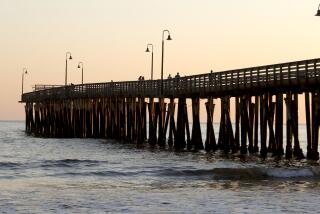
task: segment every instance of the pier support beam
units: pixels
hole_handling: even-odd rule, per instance
[[[202,140],[200,123],[200,119],[199,115],[200,111],[200,99],[198,98],[193,98],[192,101],[192,110],[193,120],[192,133],[191,144],[192,148],[187,148],[190,149],[199,150],[203,150],[204,148]]]
[[[311,153],[309,157],[309,159],[314,160],[319,160],[318,144],[319,138],[319,93],[318,91],[316,92],[312,92],[312,138],[311,149]]]
[[[305,92],[305,105],[306,119],[306,123],[307,141],[307,158],[310,159],[311,159],[312,155],[312,145],[311,130],[311,126],[310,109],[310,94],[309,92]]]
[[[259,125],[259,96],[255,96],[254,114],[254,149],[253,149],[255,153],[259,151],[258,141],[259,131],[258,129]]]
[[[178,101],[178,105],[177,124],[177,132],[176,136],[177,136],[174,140],[174,146],[176,150],[181,150],[185,148],[186,144],[185,138],[186,134],[186,122],[187,112],[185,111],[186,107],[186,99],[182,97],[180,97]]]
[[[260,126],[261,144],[260,155],[263,159],[264,158],[267,156],[267,144],[266,146],[267,139],[267,135],[268,111],[267,112],[268,106],[268,98],[267,94],[265,94],[260,96]]]
[[[240,106],[240,99],[239,97],[235,97],[235,146],[230,149],[232,149],[232,153],[236,153],[240,148],[240,117],[241,113]]]
[[[205,150],[208,152],[217,150],[217,148],[215,136],[213,124],[213,117],[215,104],[213,102],[213,98],[211,97],[209,97],[207,102],[205,103],[206,107],[207,115],[207,131],[205,145]]]
[[[169,126],[169,133],[168,142],[168,146],[171,147],[173,146],[173,139],[176,139],[177,136],[175,135],[177,134],[176,131],[174,115],[175,111],[175,107],[174,98],[171,98],[168,107],[168,112],[167,114],[168,118],[168,122],[166,122],[166,127]],[[166,128],[165,129],[166,131]]]
[[[225,153],[229,153],[230,149],[235,147],[235,143],[232,126],[230,116],[230,97],[226,96],[228,97],[225,97],[221,98],[221,111],[220,128],[219,133],[218,144],[219,148],[223,150]]]
[[[272,101],[272,98],[273,96],[269,94],[268,99],[268,103],[266,107],[267,115],[268,126],[269,134],[269,139],[268,152],[273,152],[274,156],[277,152],[276,141],[275,139],[274,124],[274,117],[275,113],[276,103]]]
[[[166,133],[164,133],[165,120],[166,110],[166,105],[164,101],[164,98],[160,98],[156,109],[158,120],[158,145],[161,147],[165,147],[166,137]]]
[[[275,135],[276,153],[273,155],[280,156],[284,155],[283,142],[283,94],[277,94],[276,97],[276,117],[275,126],[276,128]]]
[[[156,124],[155,107],[154,98],[149,98],[148,110],[149,120],[149,133],[148,140],[149,144],[153,146],[156,145],[157,139],[156,132],[157,122]]]

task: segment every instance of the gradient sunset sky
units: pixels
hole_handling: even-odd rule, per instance
[[[112,0],[0,0],[0,97],[1,101],[0,120],[24,120],[24,106],[20,104],[22,67],[27,67],[29,72],[25,79],[25,91],[31,91],[34,84],[64,84],[65,64],[65,52],[70,51],[74,59],[69,62],[69,83],[79,84],[81,80],[81,74],[77,68],[78,61],[84,62],[84,82],[97,82],[135,80],[141,75],[150,78],[150,55],[144,52],[148,43],[154,43],[155,61],[155,78],[160,78],[161,46],[161,34],[164,29],[170,30],[173,40],[165,43],[165,56],[164,77],[179,72],[182,76],[224,70],[320,57],[320,17],[314,17],[320,0],[312,0]]]

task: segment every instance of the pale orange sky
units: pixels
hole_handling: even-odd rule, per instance
[[[31,91],[34,84],[64,84],[65,52],[70,50],[74,59],[69,62],[69,82],[80,83],[82,77],[76,66],[79,61],[84,61],[85,82],[96,82],[130,80],[135,80],[141,75],[150,78],[150,56],[144,52],[147,43],[153,43],[155,55],[155,78],[160,78],[161,42],[162,29],[170,29],[173,40],[165,43],[165,57],[164,76],[178,72],[183,75],[188,75],[208,72],[212,69],[216,71],[320,57],[320,17],[314,16],[320,1],[312,0],[174,0],[53,0],[0,0],[0,97],[1,101],[0,120],[17,120],[24,119],[23,105],[19,103],[21,91],[21,75],[23,67],[27,67],[29,72],[25,79],[25,91]]]

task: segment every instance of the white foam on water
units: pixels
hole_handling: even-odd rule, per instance
[[[277,168],[267,168],[265,172],[268,176],[278,178],[290,178],[307,177],[314,177],[315,175],[314,171],[313,170],[309,168],[303,169],[295,169]],[[320,173],[320,170],[319,171]]]

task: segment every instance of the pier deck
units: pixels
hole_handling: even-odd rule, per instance
[[[266,157],[269,152],[278,157],[284,155],[289,159],[293,157],[301,159],[304,155],[299,143],[298,122],[298,94],[305,94],[305,105],[308,143],[307,158],[319,160],[318,145],[319,136],[320,95],[319,91],[320,73],[320,59],[306,60],[218,72],[162,80],[150,80],[117,82],[95,83],[46,88],[23,94],[21,101],[26,103],[26,132],[37,136],[52,137],[110,138],[138,143],[144,143],[147,139],[151,145],[166,146],[172,146],[178,150],[185,149],[199,150],[203,149],[210,151],[219,149],[234,153],[239,152],[243,154],[260,152],[261,157]],[[199,114],[200,99],[207,99],[206,105],[207,115],[207,139],[202,143]],[[221,109],[219,135],[216,140],[212,124],[215,105],[214,99],[221,99]],[[186,105],[186,99],[192,99],[192,131],[189,127],[188,109]],[[231,98],[235,105],[235,125],[231,125],[230,102]],[[286,148],[283,148],[283,121],[286,117]],[[150,130],[147,136],[147,124]],[[164,103],[168,98],[170,103]]]

